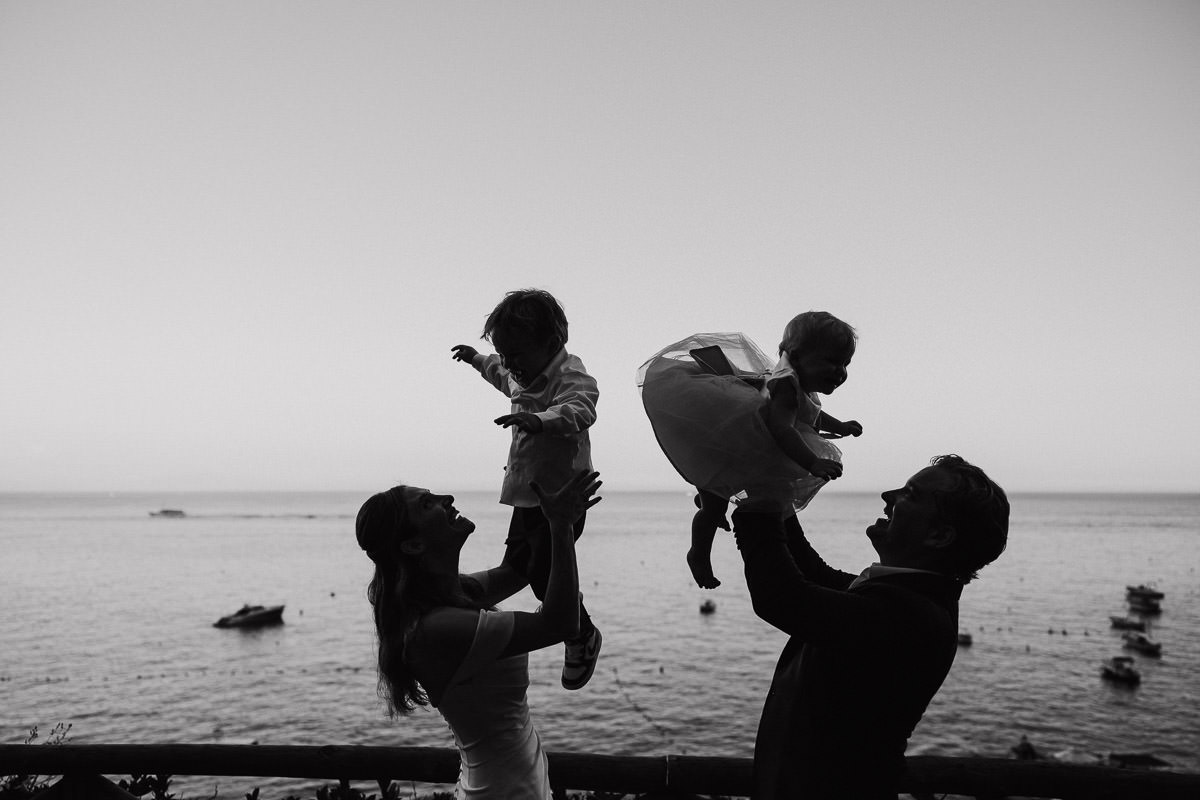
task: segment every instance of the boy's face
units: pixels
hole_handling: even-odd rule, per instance
[[[495,330],[491,338],[492,343],[501,360],[502,366],[509,371],[520,385],[526,386],[544,370],[559,350],[556,340],[542,341],[523,331],[507,331]]]

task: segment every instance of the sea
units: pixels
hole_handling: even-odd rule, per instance
[[[220,743],[454,746],[448,729],[435,710],[390,719],[377,692],[374,634],[365,590],[372,566],[354,542],[354,516],[367,493],[163,493],[133,494],[0,494],[0,743],[22,743],[36,726],[42,742],[57,724],[69,725],[69,743]],[[960,647],[951,673],[910,740],[909,754],[1005,757],[1023,735],[1044,755],[1089,762],[1112,752],[1152,753],[1178,771],[1200,771],[1200,494],[1016,494],[1007,551],[963,591],[959,622],[973,643]],[[531,654],[529,704],[547,750],[622,755],[751,756],[758,717],[785,636],[754,616],[732,537],[719,535],[714,545],[715,591],[696,587],[684,561],[693,500],[684,492],[604,492],[578,545],[581,588],[605,639],[597,671],[585,689],[571,693],[560,688],[561,646]],[[810,539],[830,564],[856,573],[874,559],[863,529],[884,510],[878,495],[827,491],[800,515]],[[1109,616],[1130,614],[1125,586],[1150,583],[1165,593],[1160,614],[1145,618],[1150,636],[1164,645],[1160,659],[1133,654],[1143,679],[1135,688],[1102,680],[1101,661],[1126,652]],[[464,572],[498,564],[509,516],[492,491],[458,494],[456,506],[478,524],[461,557]],[[316,782],[291,779],[176,777],[179,798],[240,798],[257,785],[264,800],[314,793]],[[286,604],[282,624],[254,630],[217,629],[212,622],[246,604]],[[532,611],[537,602],[526,589],[502,607]],[[162,508],[182,509],[182,518],[151,516]],[[889,663],[879,663],[879,680],[887,681]],[[707,599],[716,611],[699,613]]]

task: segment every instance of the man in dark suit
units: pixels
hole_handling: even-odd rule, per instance
[[[779,659],[760,722],[754,754],[754,800],[896,799],[908,738],[949,671],[957,650],[958,602],[963,586],[1005,549],[1010,508],[1005,493],[982,470],[955,455],[936,457],[899,489],[882,492],[886,513],[865,530],[880,560],[857,576],[829,567],[812,548],[793,515],[783,524],[772,514],[735,512],[732,519],[754,608],[758,616],[791,636]]]

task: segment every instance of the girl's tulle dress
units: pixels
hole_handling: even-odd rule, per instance
[[[801,511],[826,481],[808,472],[783,453],[769,433],[763,413],[769,400],[767,384],[771,379],[796,379],[783,359],[775,366],[753,341],[740,333],[697,333],[660,350],[638,369],[637,379],[646,412],[663,452],[687,483],[737,503],[747,511]],[[841,462],[841,451],[813,428],[821,407],[816,397],[797,390],[801,406],[795,426],[806,444],[819,457]],[[712,346],[719,346],[735,375],[714,374],[694,358],[690,351]]]

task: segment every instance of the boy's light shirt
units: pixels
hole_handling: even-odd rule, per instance
[[[479,353],[470,362],[486,380],[512,399],[512,413],[529,412],[540,418],[543,427],[541,433],[529,434],[512,425],[512,439],[500,499],[500,503],[521,507],[536,507],[538,498],[528,487],[530,481],[537,481],[547,492],[556,489],[575,473],[592,469],[588,428],[596,421],[597,382],[586,370],[580,359],[563,349],[559,351],[543,371],[524,388],[500,364],[499,356]]]

